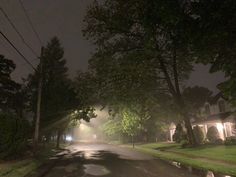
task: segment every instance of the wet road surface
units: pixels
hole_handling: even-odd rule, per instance
[[[124,148],[112,145],[104,144],[88,144],[83,143],[70,146],[68,151],[62,158],[58,159],[54,157],[55,162],[53,166],[44,176],[47,177],[91,177],[95,176],[110,177],[197,177],[185,170],[174,167],[174,166],[145,154],[138,152],[131,150],[133,149]]]

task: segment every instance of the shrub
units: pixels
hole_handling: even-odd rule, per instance
[[[178,143],[179,143],[183,140],[187,140],[187,136],[185,131],[184,131],[182,126],[179,122],[179,124],[177,124],[175,132],[173,136],[173,140]]]
[[[223,145],[224,143],[224,141],[220,138],[218,139],[216,139],[214,143],[214,144],[219,145]]]
[[[0,158],[4,159],[7,158],[14,158],[17,156],[21,155],[26,148],[27,142],[27,138],[29,134],[29,126],[27,121],[20,119],[13,115],[9,114],[2,114],[1,112],[0,117]]]
[[[193,129],[194,135],[198,144],[203,144],[204,138],[204,134],[202,130],[199,126],[195,126]]]
[[[189,144],[188,140],[182,140],[180,143],[181,147],[184,148],[188,147],[189,145]]]
[[[209,144],[210,143],[208,139],[206,137],[203,142],[203,144]]]
[[[210,143],[216,143],[214,142],[218,139],[220,139],[219,133],[216,127],[214,126],[213,126],[209,128],[207,133],[207,137]]]
[[[227,137],[225,141],[225,145],[236,145],[236,137],[234,136],[230,136],[232,137]]]

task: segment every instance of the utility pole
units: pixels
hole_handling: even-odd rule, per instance
[[[41,102],[42,90],[43,76],[42,78],[43,70],[43,57],[44,47],[41,47],[41,55],[39,59],[40,59],[39,68],[38,74],[39,74],[38,91],[37,99],[37,103],[36,120],[35,124],[34,141],[34,145],[35,151],[38,145],[39,133],[40,122],[41,114]]]

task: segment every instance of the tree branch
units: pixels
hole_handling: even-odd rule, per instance
[[[177,66],[177,60],[176,53],[176,49],[174,46],[173,53],[173,66],[172,64],[173,70],[174,80],[176,93],[179,98],[181,96],[179,84],[179,78]]]

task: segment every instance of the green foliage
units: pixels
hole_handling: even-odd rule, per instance
[[[93,41],[97,48],[96,52],[90,61],[90,68],[96,75],[100,84],[101,91],[99,93],[99,98],[109,105],[118,104],[135,105],[137,104],[144,105],[145,101],[153,98],[160,105],[162,102],[160,95],[169,95],[169,101],[175,104],[174,106],[183,117],[189,113],[182,113],[187,110],[180,92],[180,88],[181,82],[188,78],[189,74],[192,70],[192,66],[194,59],[192,55],[191,43],[190,22],[193,19],[186,13],[188,9],[183,3],[183,1],[175,0],[170,0],[166,1],[160,0],[143,1],[139,0],[124,1],[114,0],[106,0],[102,3],[96,1],[89,7],[85,19],[85,23],[84,35],[89,39]],[[191,124],[189,123],[189,119],[185,117],[187,131],[192,132]],[[192,136],[190,140],[195,139]],[[167,112],[169,108],[165,108]]]
[[[203,144],[204,140],[204,134],[201,128],[197,125],[197,126],[194,127],[193,130],[196,140],[198,144]]]
[[[123,132],[128,134],[128,135],[133,137],[133,136],[137,135],[137,134],[140,129],[140,119],[138,115],[127,109],[125,109],[124,111],[123,109],[122,115],[122,119],[121,123]]]
[[[0,133],[0,158],[13,158],[22,155],[26,149],[28,136],[29,136],[29,125],[27,121],[22,119],[20,119],[14,115],[10,114],[5,114],[1,113],[0,116],[0,128],[1,126]]]
[[[189,145],[189,141],[187,140],[181,140],[180,143],[181,147],[184,148],[188,147]]]
[[[113,119],[115,120],[111,119],[107,121],[102,127],[103,132],[109,137],[112,137],[116,135],[120,135],[122,132],[122,128],[121,121],[119,120]]]
[[[207,134],[207,138],[210,142],[211,143],[216,143],[214,142],[218,139],[220,139],[219,133],[216,127],[214,126],[213,126],[209,128]]]
[[[179,143],[183,140],[187,140],[186,133],[183,128],[181,123],[178,123],[176,127],[176,128],[175,132],[173,136],[173,140],[178,143]]]
[[[232,137],[226,137],[225,144],[226,145],[236,145],[236,137],[234,136],[230,136]]]
[[[224,141],[220,138],[219,138],[215,140],[214,144],[219,145],[223,145],[224,143]]]
[[[86,121],[87,122],[91,121],[89,120],[96,117],[97,115],[95,113],[95,109],[93,107],[85,106],[87,107],[83,106],[85,107],[80,107],[80,110],[77,110],[70,114],[72,115],[69,117],[73,118],[71,119],[77,121],[82,119]]]

